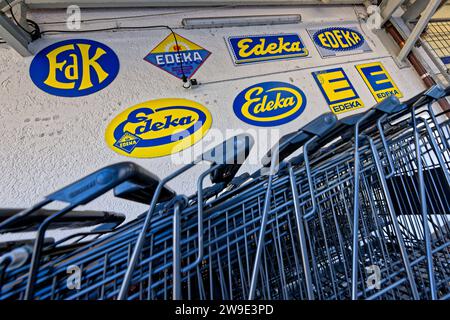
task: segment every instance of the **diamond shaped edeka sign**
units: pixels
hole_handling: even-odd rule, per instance
[[[183,72],[188,79],[192,77],[194,74],[212,53],[207,50],[187,39],[177,34],[173,34],[171,33],[152,50],[144,59],[145,60],[178,78],[182,80]]]
[[[114,146],[128,153],[131,153],[137,145],[141,139],[137,136],[129,132],[125,132],[121,138],[115,143],[114,142]]]

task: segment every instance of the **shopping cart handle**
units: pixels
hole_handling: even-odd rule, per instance
[[[282,136],[278,143],[279,147],[278,152],[278,162],[282,161],[305,144],[309,140],[314,136],[320,137],[326,135],[329,131],[333,129],[338,122],[337,117],[331,113],[326,113],[313,120],[297,131]],[[272,159],[272,153],[277,146],[273,146],[262,159],[261,162],[264,167],[269,167]]]
[[[95,211],[72,211],[57,220],[51,225],[50,229],[73,228],[78,228],[101,225],[106,223],[109,224],[120,225],[125,219],[125,215],[111,212]],[[25,232],[36,231],[42,222],[49,217],[58,212],[58,210],[50,210],[40,209],[33,214],[14,221],[1,230],[1,233],[12,232]],[[24,209],[0,209],[0,223],[14,216]]]
[[[312,142],[309,148],[309,153],[312,154],[316,152],[323,146],[334,140],[339,137],[344,140],[347,140],[353,137],[353,132],[352,130],[358,121],[364,117],[366,113],[361,113],[359,114],[351,115],[335,121],[331,127],[319,137],[316,141]],[[290,164],[295,166],[303,163],[304,159],[304,155],[303,153],[289,160]]]
[[[424,94],[425,95],[435,100],[441,99],[442,98],[446,95],[446,91],[441,85],[437,84],[429,88]]]
[[[408,108],[409,108],[419,101],[420,99],[424,99],[424,94],[425,94],[427,90],[425,90],[420,93],[403,102],[404,105]]]
[[[210,162],[212,166],[219,165],[210,175],[211,181],[214,183],[219,183],[223,182],[227,183],[231,181],[247,158],[254,143],[254,140],[252,136],[247,134],[241,134],[231,138],[202,154],[199,159]]]
[[[98,234],[102,233],[111,232],[119,226],[120,225],[114,222],[108,222],[99,225],[92,229],[90,232],[94,234]]]
[[[399,100],[395,95],[391,95],[378,103],[366,112],[346,117],[339,120],[335,130],[332,132],[331,136],[340,135],[344,139],[348,139],[353,138],[354,133],[352,130],[357,123],[360,123],[361,129],[365,128],[372,125],[376,120],[380,118],[382,114],[391,114],[399,112],[403,110],[405,106]]]
[[[19,247],[26,246],[32,246],[35,241],[34,237],[33,239],[19,239],[8,241],[0,242],[0,254],[2,254],[9,251]],[[44,241],[44,245],[46,246],[51,245],[56,242],[54,238],[45,238]]]
[[[445,90],[438,84],[437,84],[424,91],[405,101],[403,103],[408,109],[414,106],[420,102],[419,106],[425,105],[433,101],[434,100],[439,99],[445,96],[446,94],[446,90]]]
[[[200,155],[198,159],[210,162],[214,164],[235,164],[240,161],[245,160],[254,143],[254,140],[252,136],[247,134],[240,134],[222,142],[222,143],[207,151]]]
[[[56,211],[41,220],[43,224],[52,220],[56,217],[60,220],[76,207],[79,205],[85,204],[101,195],[125,181],[131,181],[140,184],[159,179],[157,177],[141,167],[131,162],[123,162],[108,166],[97,171],[80,180],[65,187],[56,192],[49,195],[42,201],[30,208],[7,218],[0,222],[0,230],[8,229],[12,226],[25,223],[30,216],[34,216],[32,219],[39,219],[39,216],[35,216],[39,211],[43,207],[53,201],[62,201],[70,205],[61,211]],[[78,220],[83,217],[79,217]]]
[[[321,137],[327,134],[335,127],[338,122],[337,118],[334,114],[330,113],[326,113],[322,115],[313,120],[304,126],[301,130],[305,132],[309,133],[312,135]]]
[[[404,108],[404,106],[396,96],[392,95],[391,95],[375,105],[372,109],[383,112],[383,113],[390,114],[396,113],[400,111]]]
[[[348,126],[354,126],[364,115],[364,113],[359,113],[361,114],[357,114],[345,117],[339,120],[338,123],[337,129],[340,130],[346,130],[344,129]]]
[[[54,201],[59,201],[69,203],[73,205],[80,205],[85,204],[96,198],[120,184],[126,181],[130,181],[142,185],[148,185],[159,182],[158,177],[141,167],[131,162],[123,162],[108,166],[97,171],[58,191],[47,196],[46,199]]]
[[[228,185],[224,182],[218,182],[220,183],[215,183],[215,184],[209,187],[206,187],[203,191],[203,197],[204,199],[208,199],[212,197],[216,196],[223,191],[227,186]],[[197,192],[194,196],[196,197],[197,196]]]
[[[307,133],[300,132],[292,132],[285,135],[281,137],[278,143],[280,147],[279,148],[279,160],[280,162],[286,158],[296,150],[302,146],[311,136]],[[265,167],[271,166],[270,165],[272,157],[272,153],[276,147],[272,147],[261,160],[262,165]]]
[[[119,185],[114,188],[114,196],[120,198],[139,203],[147,204],[148,205],[152,199],[155,192],[158,184],[158,180],[149,180],[147,184],[139,184],[127,181]],[[157,202],[165,202],[173,198],[177,194],[168,187],[164,186],[161,191]]]

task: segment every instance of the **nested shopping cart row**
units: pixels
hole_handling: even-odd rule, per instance
[[[391,96],[365,113],[338,120],[333,114],[324,114],[297,131],[283,137],[262,161],[264,166],[255,173],[235,176],[253,143],[251,136],[242,135],[231,139],[160,181],[133,164],[125,163],[103,169],[46,198],[41,204],[0,224],[0,228],[19,222],[53,200],[65,201],[68,205],[66,209],[41,223],[34,245],[14,268],[2,267],[1,299],[447,299],[450,295],[450,192],[450,125],[445,113],[435,114],[432,104],[450,93],[436,86],[403,103]],[[69,238],[67,242],[45,245],[45,235],[48,227],[80,204],[85,204],[112,188],[119,197],[150,204],[149,211],[125,225]],[[197,193],[189,197],[176,194],[164,184],[202,161],[208,161],[213,165],[197,179]],[[202,183],[209,175],[214,184],[206,189]],[[69,271],[74,267],[81,272],[78,280]],[[94,185],[93,190],[86,190],[86,185]]]

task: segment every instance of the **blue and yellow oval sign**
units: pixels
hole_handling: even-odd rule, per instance
[[[208,110],[203,106],[196,102],[184,99],[159,99],[145,102],[132,107],[117,115],[108,126],[106,130],[105,137],[108,146],[118,153],[127,156],[141,158],[150,158],[163,156],[178,152],[191,146],[202,139],[211,126],[212,118]]]
[[[321,29],[314,33],[313,39],[316,44],[325,49],[333,50],[338,51],[345,51],[354,50],[362,46],[365,41],[361,33],[354,29],[342,27],[331,27],[329,28]]]
[[[264,82],[248,87],[237,95],[234,101],[233,108],[236,115],[239,119],[249,124],[266,127],[281,125],[291,121],[298,117],[305,109],[307,100],[305,95],[302,90],[291,84],[282,82]]]
[[[119,71],[119,60],[114,51],[107,46],[99,42],[83,39],[74,39],[59,42],[51,45],[40,51],[34,58],[30,67],[30,76],[35,85],[47,93],[58,96],[69,97],[77,97],[89,95],[102,89],[109,85],[115,78]]]

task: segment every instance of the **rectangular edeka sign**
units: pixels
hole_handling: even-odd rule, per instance
[[[334,114],[338,114],[359,109],[364,107],[363,103],[351,82],[342,68],[335,68],[332,69],[314,72],[312,73],[315,80],[326,100],[331,110]]]
[[[310,55],[299,35],[294,33],[292,34],[255,35],[249,36],[232,36],[225,39],[234,63],[240,65],[267,61],[305,57]]]
[[[384,67],[380,62],[375,62],[373,63],[361,64],[355,66],[361,76],[371,92],[377,102],[384,100],[388,96],[394,95],[399,98],[403,98],[403,95],[398,88]]]

